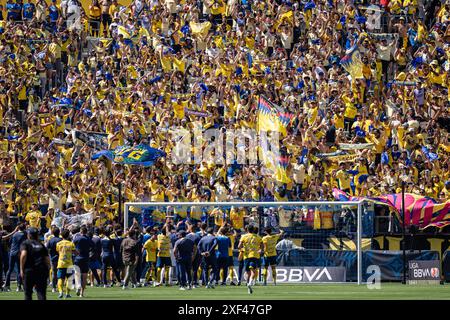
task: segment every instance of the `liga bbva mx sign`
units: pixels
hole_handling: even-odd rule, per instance
[[[428,283],[434,283],[439,282],[441,278],[440,271],[440,264],[439,260],[416,260],[412,261],[409,261],[409,280],[410,284],[427,282]]]

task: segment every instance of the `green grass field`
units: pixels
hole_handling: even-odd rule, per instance
[[[256,299],[273,300],[277,299],[286,300],[301,300],[306,299],[310,300],[345,299],[353,300],[368,299],[388,300],[393,299],[413,299],[422,300],[431,299],[450,300],[450,284],[442,285],[404,285],[396,283],[383,283],[380,289],[368,289],[366,285],[358,286],[354,284],[311,284],[267,286],[254,286],[254,295],[248,295],[246,286],[234,287],[217,287],[213,289],[200,288],[189,291],[179,291],[177,287],[160,287],[156,288],[150,287],[131,289],[125,291],[118,287],[108,288],[87,288],[86,298],[77,298],[73,290],[71,300],[166,300],[187,299],[212,300],[216,299],[233,300]],[[12,292],[0,292],[0,300],[23,300],[23,292],[15,292],[15,285]],[[48,300],[57,300],[57,294],[48,290]]]

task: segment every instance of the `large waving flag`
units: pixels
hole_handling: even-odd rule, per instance
[[[353,47],[348,50],[347,49],[346,55],[342,58],[340,62],[342,66],[351,76],[353,80],[359,78],[363,78],[362,68],[363,66],[361,59],[361,55],[357,46],[358,45],[354,45]]]
[[[450,224],[450,199],[443,203],[439,203],[434,199],[427,197],[409,193],[405,193],[405,226],[414,225],[422,229],[432,226],[442,227]],[[358,197],[350,196],[341,190],[334,188],[333,190],[333,194],[336,199],[340,201],[349,201],[368,200],[389,205],[397,213],[399,221],[403,224],[402,213],[402,193],[395,194],[381,195],[377,197]]]
[[[283,134],[283,136],[287,136],[287,129],[292,120],[294,115],[284,111],[281,107],[277,106],[269,101],[268,99],[260,95],[258,103],[258,112],[257,110],[258,117],[258,131],[268,131],[279,132]]]
[[[434,227],[440,229],[444,228],[445,227],[450,225],[450,221],[441,221],[437,222],[431,223],[426,226],[421,229],[424,229]]]
[[[113,150],[104,150],[96,153],[92,156],[92,160],[96,160],[103,156],[116,163],[132,165],[151,166],[158,159],[167,156],[165,152],[158,149],[152,148],[149,146],[144,144],[140,144],[136,146],[120,146]]]
[[[277,162],[275,177],[276,181],[283,183],[291,183],[292,181],[287,175],[287,167],[289,163],[289,158],[286,156],[280,156],[278,159],[278,164]]]
[[[275,179],[277,181],[283,183],[291,183],[292,181],[287,175],[287,167],[289,163],[289,158],[278,153],[268,149],[267,141],[261,141],[260,158],[262,162],[265,167]]]

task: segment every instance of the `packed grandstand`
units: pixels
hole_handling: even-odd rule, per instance
[[[109,234],[123,226],[123,202],[319,201],[353,197],[377,197],[400,193],[404,185],[406,193],[447,203],[450,197],[449,157],[450,47],[450,1],[400,0],[363,1],[319,0],[304,1],[278,0],[155,0],[126,2],[105,0],[82,3],[76,0],[60,1],[8,0],[1,8],[0,37],[0,223],[6,235],[21,222],[38,229],[41,236],[49,235],[52,224],[62,229],[70,225],[94,227]],[[210,142],[202,133],[212,129],[222,132],[279,132],[279,153],[268,158],[267,148],[259,146],[255,162],[217,161],[211,158],[181,162],[172,162],[181,129],[194,134],[189,150],[194,154],[206,151]],[[211,224],[223,228],[223,234],[242,229],[256,218],[251,209],[234,219],[211,212],[180,210],[169,214],[175,225],[181,221],[209,223],[208,215],[215,217]],[[450,220],[447,204],[444,212],[425,221],[439,223],[438,228],[448,227]],[[165,212],[153,212],[152,221],[161,228],[168,216]],[[239,147],[246,151],[252,148],[248,138]],[[421,228],[428,225],[419,217]],[[140,215],[140,208],[129,209]]]

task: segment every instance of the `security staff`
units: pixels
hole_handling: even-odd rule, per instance
[[[46,300],[46,293],[47,283],[50,267],[50,261],[47,249],[38,239],[38,230],[34,227],[27,229],[28,239],[23,242],[20,247],[20,273],[23,280],[25,300],[32,300],[33,287],[36,289],[38,300]]]

